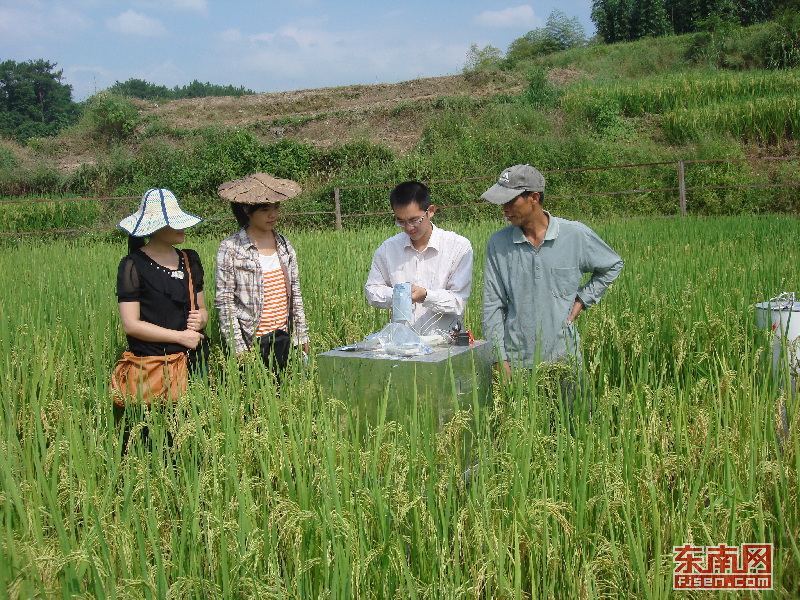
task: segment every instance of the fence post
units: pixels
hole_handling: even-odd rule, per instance
[[[337,230],[342,230],[342,222],[339,193],[340,191],[337,186],[334,190],[335,219],[335,226]]]
[[[678,171],[680,203],[681,216],[685,217],[687,213],[686,190],[685,181],[684,164],[682,160],[677,161]]]

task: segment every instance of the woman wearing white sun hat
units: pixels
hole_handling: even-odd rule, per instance
[[[204,271],[198,254],[193,250],[180,251],[174,247],[184,243],[184,230],[204,220],[182,210],[175,195],[167,189],[154,188],[145,192],[138,210],[120,221],[119,226],[129,234],[128,242],[129,254],[122,259],[118,268],[117,291],[119,311],[130,352],[136,356],[163,356],[184,352],[188,354],[189,372],[205,373],[208,345],[203,330],[209,318],[204,299]],[[190,296],[190,276],[193,290],[194,304]]]

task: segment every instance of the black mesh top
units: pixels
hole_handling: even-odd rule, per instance
[[[117,284],[117,296],[119,302],[140,302],[140,320],[166,328],[181,331],[185,329],[190,308],[188,276],[182,255],[176,250],[180,257],[179,268],[174,271],[158,264],[140,250],[136,250],[122,259],[119,266]],[[148,342],[127,335],[129,350],[137,356],[161,356],[186,351],[187,347],[174,343]],[[204,273],[199,256],[194,250],[185,250],[191,269],[193,284],[195,295],[203,290],[204,280]]]

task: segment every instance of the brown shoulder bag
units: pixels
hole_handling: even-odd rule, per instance
[[[122,408],[131,403],[143,403],[149,406],[155,399],[175,402],[186,390],[188,382],[188,360],[187,351],[161,356],[137,356],[126,350],[111,373],[111,394],[115,405]],[[194,290],[188,256],[182,251],[188,275],[188,280],[191,310],[195,310]]]

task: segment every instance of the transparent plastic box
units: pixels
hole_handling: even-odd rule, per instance
[[[432,354],[404,357],[387,355],[371,350],[346,350],[336,349],[317,355],[318,374],[322,393],[325,398],[335,398],[358,410],[361,417],[373,425],[378,422],[382,400],[386,398],[386,421],[402,421],[416,412],[434,418],[440,426],[449,421],[457,410],[468,409],[476,402],[483,406],[491,401],[493,352],[489,343],[480,339],[467,346],[450,345],[436,348]]]

